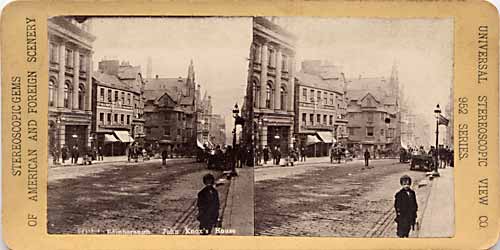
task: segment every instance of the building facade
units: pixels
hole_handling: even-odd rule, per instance
[[[133,66],[125,62],[120,63],[118,60],[106,60],[99,62],[98,71],[94,72],[93,79],[93,101],[92,105],[93,115],[93,124],[92,128],[95,147],[102,147],[104,155],[111,156],[120,155],[124,155],[129,145],[133,142],[142,143],[144,121],[142,116],[144,107],[143,99],[144,83],[139,66]]]
[[[144,116],[145,120],[145,138],[146,144],[154,148],[166,148],[169,150],[191,154],[196,146],[197,132],[197,126],[196,97],[197,95],[193,62],[188,67],[188,77],[166,78],[162,78],[158,76],[146,80]]]
[[[208,95],[206,91],[202,99],[197,99],[197,115],[198,119],[197,126],[197,140],[202,144],[206,144],[211,145],[215,144],[211,140],[211,135],[210,135],[212,124],[213,107],[212,104],[211,96]]]
[[[305,147],[307,156],[325,156],[329,154],[329,148],[337,143],[344,142],[347,138],[347,120],[346,85],[344,74],[340,72],[336,66],[317,60],[302,61],[302,70],[296,74],[295,91],[295,131],[297,142],[301,147]]]
[[[247,120],[245,126],[255,128],[245,133],[250,133],[253,138],[253,143],[261,149],[266,146],[273,148],[279,147],[282,153],[287,154],[289,147],[293,147],[294,115],[294,108],[295,46],[296,38],[290,33],[268,19],[261,17],[257,17],[253,19],[253,39],[250,52],[250,59],[248,83],[243,115]]]
[[[348,145],[358,156],[367,149],[370,151],[372,156],[378,157],[378,155],[396,154],[399,150],[401,146],[401,120],[399,106],[399,83],[396,76],[392,75],[389,81],[383,77],[371,78],[361,78],[349,80],[347,93],[348,99],[347,121],[348,135]]]
[[[226,128],[225,121],[224,117],[218,114],[212,114],[211,119],[209,132],[210,140],[213,144],[217,145],[221,145],[221,146],[226,144]]]
[[[57,164],[61,155],[61,149],[65,147],[69,148],[76,146],[81,152],[90,146],[92,89],[92,44],[95,38],[90,32],[90,20],[83,18],[61,17],[52,17],[48,21],[49,55],[49,82],[48,87],[49,125],[49,152]]]

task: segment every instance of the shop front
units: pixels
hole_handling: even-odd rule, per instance
[[[102,149],[104,156],[119,156],[126,155],[129,146],[134,140],[128,131],[124,131],[114,130],[116,131],[103,132],[97,134],[97,143]]]

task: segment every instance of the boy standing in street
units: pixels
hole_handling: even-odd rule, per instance
[[[409,237],[409,233],[412,228],[414,229],[416,222],[418,206],[417,204],[415,192],[411,188],[412,179],[407,175],[403,175],[400,179],[400,183],[402,187],[395,195],[395,203],[394,205],[396,213],[397,233],[397,237]]]
[[[199,211],[197,219],[200,223],[199,229],[201,230],[201,235],[210,235],[212,228],[216,225],[219,215],[219,200],[218,191],[214,187],[215,177],[211,174],[206,174],[203,178],[203,182],[206,186],[198,193],[197,206]]]

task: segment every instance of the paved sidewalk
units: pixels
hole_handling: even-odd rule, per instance
[[[423,212],[421,225],[418,237],[452,237],[454,234],[455,221],[454,223],[454,185],[453,168],[447,168],[445,169],[439,169],[440,177],[433,179],[431,189],[425,209]]]
[[[226,230],[230,229],[234,229],[236,235],[254,235],[254,169],[250,167],[246,167],[237,169],[238,176],[231,179],[231,183],[229,189],[226,203],[226,207],[223,214],[222,228]]]

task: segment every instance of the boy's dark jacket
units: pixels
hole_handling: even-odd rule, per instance
[[[396,222],[400,222],[403,219],[405,223],[409,223],[414,225],[417,217],[417,213],[418,207],[415,192],[411,189],[404,190],[404,188],[396,193],[395,198],[395,202],[394,206],[397,214]]]
[[[198,219],[201,222],[212,224],[216,224],[219,214],[219,201],[218,192],[212,185],[208,185],[199,192],[198,195],[197,205],[199,210]]]

